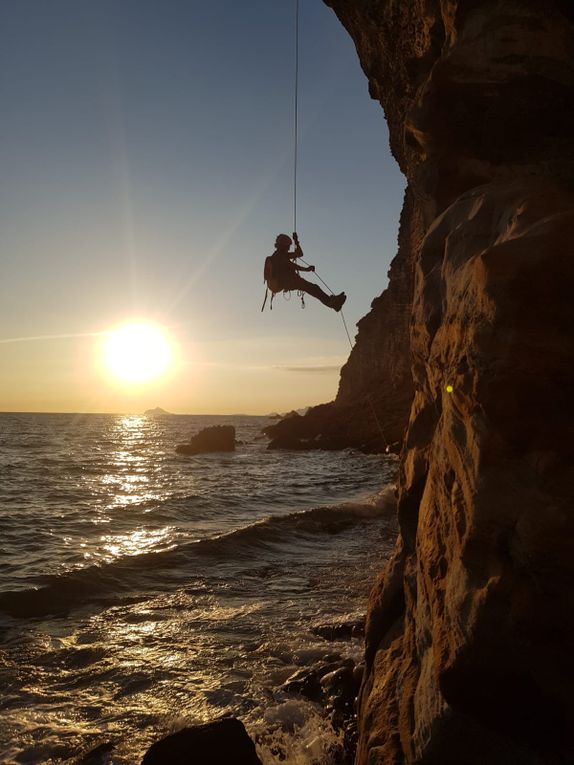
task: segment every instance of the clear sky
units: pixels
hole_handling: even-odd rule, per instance
[[[303,311],[295,295],[289,304],[279,294],[271,311],[260,312],[264,294],[261,269],[278,232],[292,232],[294,0],[2,0],[0,7],[0,97],[3,115],[0,127],[0,410],[137,412],[156,406],[181,413],[264,413],[302,407],[330,400],[336,395],[340,367],[350,351],[341,316],[308,297]],[[319,0],[300,0],[298,228],[306,259],[335,292],[347,291],[344,315],[353,338],[356,324],[386,284],[388,265],[394,255],[404,182],[389,152],[387,130],[381,106],[372,101],[351,40],[331,10]],[[157,322],[167,329],[179,351],[171,372],[144,386],[117,383],[98,368],[103,332],[133,319]]]

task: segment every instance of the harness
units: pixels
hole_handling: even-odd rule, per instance
[[[291,276],[296,272],[289,259],[281,257],[276,250],[272,255],[266,257],[264,265],[264,282],[266,285],[266,290],[261,312],[265,307],[269,292],[271,292],[270,307],[272,311],[274,297],[277,293],[282,292],[290,299],[290,294],[293,287],[285,286]],[[305,308],[304,293],[298,290],[297,293],[301,300],[302,308]]]

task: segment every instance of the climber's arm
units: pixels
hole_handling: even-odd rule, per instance
[[[297,233],[295,231],[293,234],[293,240],[295,244],[295,248],[294,252],[290,253],[290,259],[294,261],[299,258],[303,258],[303,252],[300,245]],[[306,266],[308,267],[298,265],[294,263],[294,267],[297,271],[310,272],[314,272],[316,268],[312,265]]]

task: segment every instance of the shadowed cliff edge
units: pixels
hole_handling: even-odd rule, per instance
[[[359,339],[343,374],[335,409],[370,395],[381,409],[394,390],[406,390],[410,349],[414,397],[401,458],[398,509],[400,533],[394,556],[371,594],[366,631],[366,672],[360,698],[357,764],[479,765],[565,765],[572,761],[574,663],[571,656],[574,634],[573,506],[574,492],[574,259],[574,5],[560,0],[435,0],[417,1],[326,0],[353,38],[373,97],[382,104],[389,126],[392,151],[408,181],[397,257],[393,263],[389,287],[359,326]],[[399,281],[401,295],[389,306]]]

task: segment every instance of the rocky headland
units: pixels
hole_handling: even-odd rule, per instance
[[[398,507],[400,532],[394,556],[372,592],[366,626],[366,669],[360,697],[357,765],[565,765],[572,762],[574,605],[573,529],[574,467],[574,5],[564,0],[382,0],[326,0],[353,38],[373,98],[381,102],[389,126],[391,149],[408,182],[400,227],[399,252],[392,265],[389,286],[360,324],[356,347],[342,373],[338,396],[325,415],[336,419],[349,444],[364,443],[379,436],[374,416],[361,424],[361,412],[373,405],[386,441],[400,440],[407,424],[401,456]],[[320,440],[320,430],[304,438]]]

